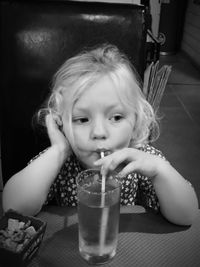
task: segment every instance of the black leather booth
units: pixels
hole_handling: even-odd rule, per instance
[[[1,2],[1,88],[1,152],[3,179],[4,183],[16,172],[23,168],[31,158],[48,145],[48,138],[32,127],[32,117],[46,97],[49,91],[52,75],[65,60],[78,52],[84,47],[90,47],[97,44],[107,42],[113,43],[126,53],[142,77],[146,66],[145,57],[146,30],[145,17],[145,10],[144,6],[124,4],[99,3],[64,1],[36,1],[32,2],[10,1]]]

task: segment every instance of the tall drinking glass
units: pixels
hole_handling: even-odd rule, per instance
[[[120,203],[120,196],[121,186],[120,181],[115,174],[111,174],[107,175],[105,185],[105,191],[102,193],[102,177],[99,170],[90,169],[81,172],[77,178],[78,200],[78,211],[79,233],[79,250],[82,257],[90,264],[101,264],[105,263],[114,257],[116,253],[118,238]]]

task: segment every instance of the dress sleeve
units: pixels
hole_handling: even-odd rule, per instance
[[[159,209],[160,208],[158,198],[157,196],[151,180],[149,177],[144,176],[140,174],[138,174],[138,196],[137,194],[138,204],[139,204],[145,207],[150,208],[157,212]],[[166,160],[166,158],[165,157],[161,151],[149,145],[147,145],[143,147],[142,146],[141,150],[148,153],[156,155]]]
[[[151,181],[150,178],[143,176],[139,174],[138,177],[139,177],[138,188],[138,192],[137,196],[138,204],[144,206],[144,207],[152,209],[157,212],[158,210],[159,212],[159,203],[155,190]]]
[[[50,188],[50,189],[48,193],[46,201],[43,205],[51,204],[61,206],[77,206],[77,193],[76,178],[79,173],[83,170],[76,158],[75,155],[70,155],[67,159],[61,168],[58,174]]]
[[[58,196],[58,189],[59,187],[58,182],[58,178],[57,176],[55,180],[52,184],[47,195],[46,202],[45,200],[44,206],[50,204],[54,204],[60,206],[60,204]]]

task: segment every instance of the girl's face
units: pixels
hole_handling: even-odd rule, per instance
[[[108,76],[105,76],[85,91],[75,103],[72,110],[72,127],[74,138],[74,143],[76,147],[76,151],[75,152],[80,161],[85,168],[94,168],[93,162],[100,158],[100,150],[104,150],[108,153],[111,153],[115,151],[129,146],[131,140],[133,135],[133,130],[135,122],[135,117],[125,105],[121,101],[116,87],[112,81]]]

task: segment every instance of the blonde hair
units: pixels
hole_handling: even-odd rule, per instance
[[[44,108],[40,109],[39,116],[43,115],[47,112],[51,112],[61,117],[66,111],[69,122],[69,135],[72,136],[71,118],[73,106],[75,102],[85,90],[96,82],[103,76],[108,75],[114,82],[118,90],[117,92],[120,96],[121,100],[133,113],[135,117],[134,136],[133,140],[130,146],[135,147],[142,145],[146,143],[155,141],[157,138],[159,133],[159,129],[155,113],[152,107],[146,100],[141,90],[142,84],[139,76],[137,72],[130,62],[126,55],[119,51],[116,46],[108,44],[105,44],[83,52],[67,60],[58,70],[53,77],[52,90]],[[132,90],[127,90],[128,87]]]

